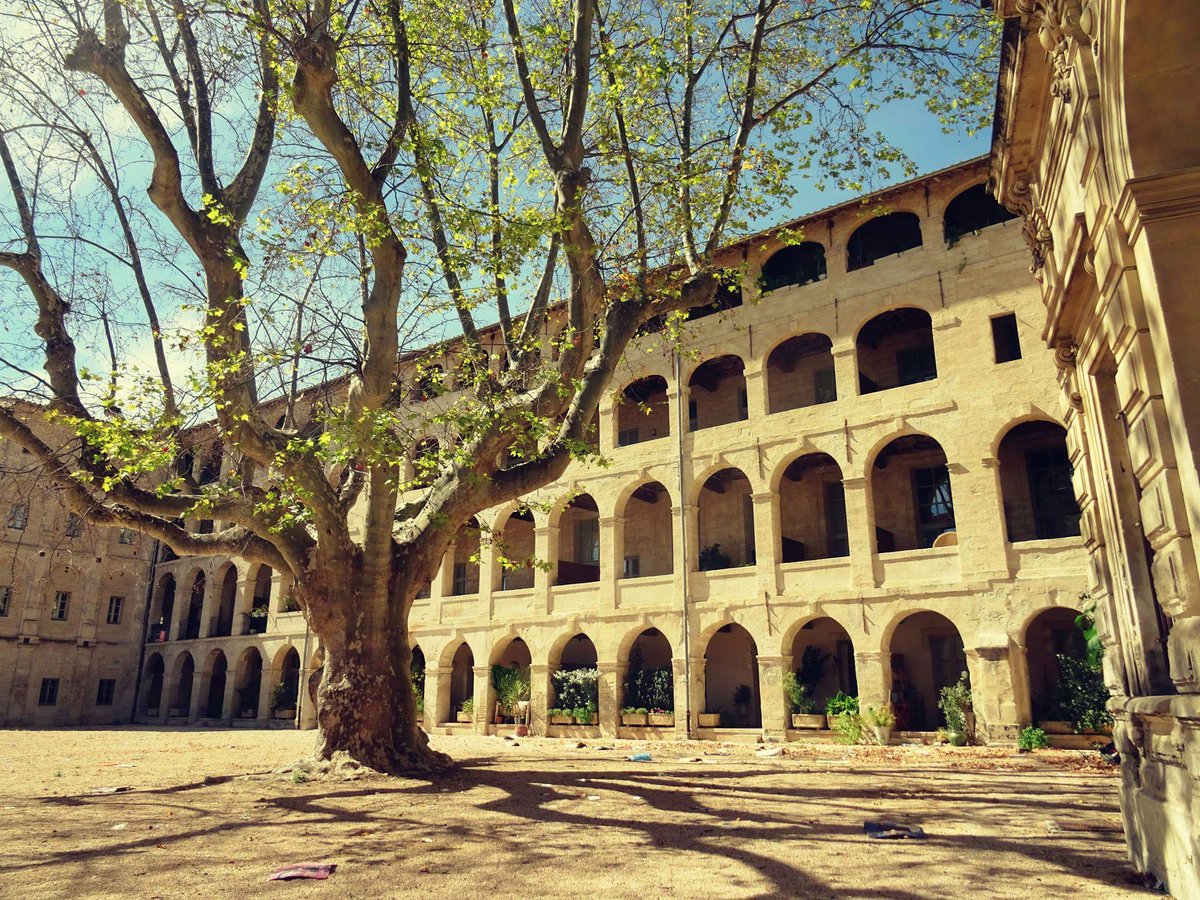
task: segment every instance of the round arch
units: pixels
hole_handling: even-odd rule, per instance
[[[749,631],[738,623],[728,622],[717,627],[705,644],[704,667],[705,713],[720,714],[722,726],[756,728],[761,727],[761,707],[758,670],[757,645]]]
[[[953,493],[947,457],[940,443],[925,433],[912,431],[891,438],[871,456],[868,472],[871,505],[874,512],[876,551],[880,553],[929,548],[944,534],[956,530]]]
[[[616,515],[623,524],[620,530],[621,544],[619,556],[621,567],[617,577],[626,578],[649,577],[674,573],[674,526],[672,510],[673,503],[669,490],[662,482],[650,479],[643,479],[635,484],[622,489],[617,498]]]
[[[756,560],[755,530],[752,483],[742,470],[735,467],[726,467],[717,471],[700,481],[697,498],[700,552],[696,561],[697,569],[701,571],[754,565]]]
[[[930,311],[918,304],[906,304],[879,312],[861,324],[854,334],[860,396],[934,380],[938,375],[932,321]]]
[[[220,719],[225,717],[225,697],[228,674],[228,662],[224,651],[220,649],[214,649],[210,654],[205,664],[206,682],[202,695],[204,704],[204,717],[211,719]]]
[[[890,659],[890,692],[897,730],[932,731],[943,725],[938,705],[941,689],[957,683],[962,674],[969,672],[962,636],[954,622],[942,613],[927,610],[905,612],[889,623],[883,634],[884,659]]]

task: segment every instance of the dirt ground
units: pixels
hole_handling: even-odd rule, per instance
[[[1033,756],[982,748],[846,748],[836,745],[789,745],[783,758],[757,758],[753,746],[705,743],[667,744],[529,739],[440,737],[433,743],[459,760],[459,768],[440,782],[374,777],[301,781],[271,771],[311,751],[312,732],[132,728],[0,732],[0,887],[0,895],[16,897],[227,897],[546,896],[611,897],[695,896],[886,897],[1122,897],[1145,893],[1124,858],[1114,772],[1092,755],[1050,750]],[[267,882],[276,866],[295,861],[333,861],[338,870],[325,882]],[[880,819],[921,825],[928,840],[868,840],[862,823]],[[625,756],[648,749],[652,762],[629,762]]]

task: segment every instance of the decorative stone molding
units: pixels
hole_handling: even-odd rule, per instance
[[[1030,249],[1032,257],[1029,271],[1040,281],[1048,254],[1053,248],[1053,239],[1045,213],[1035,200],[1033,178],[1027,173],[1019,173],[1013,179],[1005,204],[1009,210],[1023,217],[1022,235]]]
[[[1051,82],[1051,94],[1068,104],[1072,99],[1071,79],[1074,67],[1069,62],[1071,43],[1087,48],[1093,40],[1083,25],[1084,20],[1094,27],[1094,13],[1091,9],[1091,0],[1086,5],[1080,0],[1017,0],[1016,7],[1019,13],[1029,17],[1029,32],[1036,30],[1038,41],[1051,56],[1052,75]]]

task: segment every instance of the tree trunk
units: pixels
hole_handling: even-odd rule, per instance
[[[367,598],[345,591],[346,584],[335,599],[325,591],[310,621],[324,648],[324,672],[317,698],[317,713],[320,742],[317,753],[325,760],[342,751],[365,766],[390,774],[432,774],[450,767],[450,757],[429,748],[427,735],[418,727],[414,692],[411,679],[407,621],[407,603],[397,602],[397,598]]]

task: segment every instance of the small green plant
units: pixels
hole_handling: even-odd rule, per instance
[[[971,708],[972,698],[969,683],[969,678],[967,672],[962,672],[957,683],[942,688],[938,705],[944,717],[947,732],[967,735],[967,711]]]
[[[308,776],[301,770],[297,769],[292,772],[291,781],[295,784],[300,784],[308,781]]]
[[[882,727],[891,728],[895,723],[895,716],[891,708],[886,706],[880,708],[870,707],[865,710],[864,717],[867,723],[874,727]]]
[[[816,705],[808,684],[803,683],[798,673],[788,672],[784,674],[783,687],[791,708],[792,713],[799,714],[810,714],[814,712]]]
[[[1018,736],[1018,747],[1022,750],[1031,751],[1033,750],[1044,749],[1048,746],[1048,740],[1046,734],[1041,728],[1030,726],[1023,729]]]
[[[473,717],[474,709],[474,703],[473,698],[469,698],[464,700],[460,707],[460,712],[470,717]]]
[[[593,705],[587,705],[586,706],[578,707],[570,711],[570,715],[574,718],[577,724],[584,725],[590,725],[597,710]]]
[[[720,550],[720,543],[714,543],[701,549],[698,558],[699,571],[709,571],[729,568],[733,565],[731,558]]]
[[[623,715],[644,715],[648,713],[648,708],[623,707],[621,711]]]
[[[271,695],[270,708],[272,712],[284,709],[294,709],[296,705],[296,691],[284,681],[280,681],[273,686]]]
[[[1059,673],[1051,706],[1055,713],[1054,717],[1071,722],[1076,732],[1099,731],[1112,724],[1112,718],[1106,707],[1110,694],[1098,664],[1094,666],[1086,659],[1081,659],[1060,653],[1057,657]]]
[[[826,713],[831,716],[859,715],[860,707],[858,697],[847,695],[839,690],[834,696],[829,698],[826,703]]]
[[[551,677],[557,707],[573,710],[588,707],[599,709],[599,670],[593,666],[588,668],[565,669],[554,672]]]
[[[864,731],[863,719],[857,711],[835,714],[838,716],[835,727],[840,742],[850,745],[858,744],[862,742]]]
[[[58,770],[54,772],[54,776],[53,777],[57,778],[61,778],[64,774],[62,770]]]

